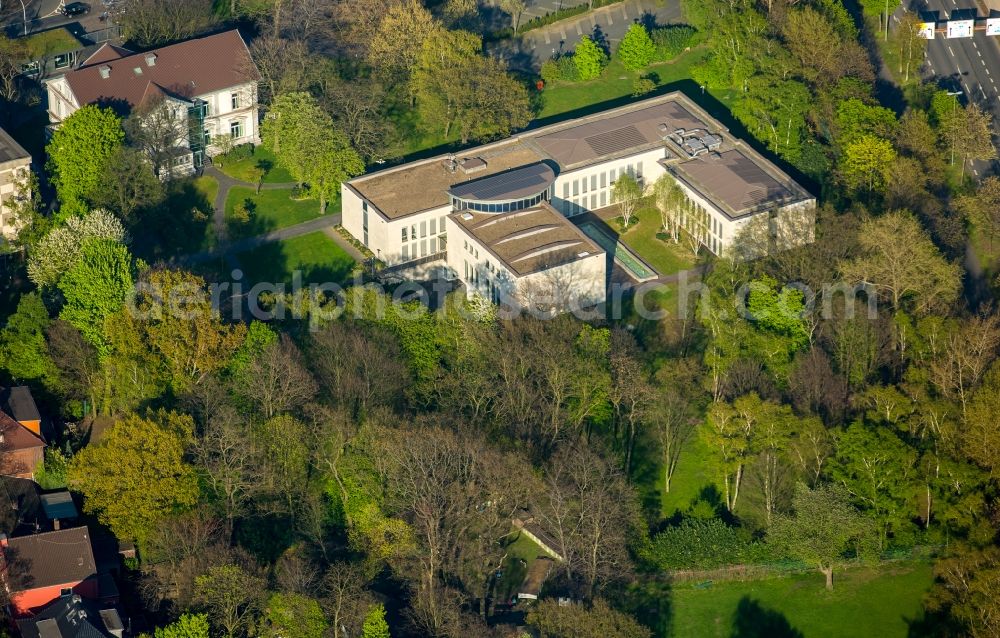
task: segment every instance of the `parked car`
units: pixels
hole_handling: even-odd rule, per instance
[[[63,15],[69,17],[73,17],[88,14],[91,9],[91,5],[85,2],[73,2],[63,6]]]

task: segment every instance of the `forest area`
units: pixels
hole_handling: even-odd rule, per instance
[[[0,335],[0,366],[6,381],[29,385],[43,408],[67,426],[46,454],[41,487],[68,486],[82,497],[87,516],[140,550],[126,574],[124,596],[154,638],[362,636],[632,638],[679,635],[686,599],[676,589],[681,573],[718,574],[737,565],[771,579],[781,569],[813,575],[798,591],[864,591],[857,570],[886,575],[890,590],[902,563],[928,570],[906,630],[910,636],[1000,636],[997,472],[1000,468],[1000,319],[993,304],[1000,282],[989,280],[975,298],[963,286],[967,243],[991,241],[1000,228],[1000,177],[971,178],[970,162],[995,159],[989,113],[908,71],[893,105],[879,102],[883,54],[897,62],[921,46],[907,19],[876,46],[871,37],[884,6],[864,5],[856,16],[839,0],[683,0],[684,44],[700,56],[690,79],[728,98],[732,116],[759,144],[815,187],[819,202],[815,243],[755,260],[703,257],[704,277],[659,320],[498,317],[494,307],[455,295],[436,312],[359,285],[345,290],[340,317],[329,319],[324,301],[309,299],[300,318],[245,322],[212,308],[217,273],[180,268],[143,240],[146,228],[167,229],[197,211],[179,210],[147,165],[131,157],[139,134],[97,112],[79,140],[53,146],[47,167],[60,210],[46,217],[35,200],[31,228],[20,237],[31,287],[18,297]],[[331,152],[320,165],[287,143],[278,164],[322,186],[321,210],[348,176],[419,149],[502,138],[529,125],[547,94],[483,49],[487,13],[472,0],[423,4],[415,0],[226,0],[132,1],[122,18],[130,41],[147,48],[235,23],[253,30],[249,51],[260,72],[261,104],[274,113],[307,113]],[[538,602],[511,607],[504,574],[516,573],[518,530],[511,523],[527,509],[562,550]],[[549,84],[599,82],[613,52],[638,73],[669,43],[636,34],[624,53],[583,49],[542,69]],[[524,5],[501,3],[502,11],[519,14]],[[813,635],[801,625],[778,635]]]

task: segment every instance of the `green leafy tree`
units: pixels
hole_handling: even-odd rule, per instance
[[[380,603],[371,607],[366,615],[362,629],[362,638],[390,638],[389,626],[385,617],[385,610],[383,605]]]
[[[580,80],[592,80],[598,78],[602,73],[608,62],[608,57],[604,50],[593,39],[588,36],[584,35],[576,47],[572,58],[577,68]]]
[[[857,140],[866,134],[885,139],[892,139],[896,133],[897,123],[895,113],[890,109],[881,106],[868,104],[857,98],[851,98],[840,103],[837,108],[836,124],[837,128],[837,141],[842,145],[846,145]]]
[[[98,442],[85,447],[73,458],[68,471],[69,484],[85,497],[85,512],[97,515],[99,520],[110,527],[118,538],[143,541],[165,516],[193,505],[197,502],[199,490],[194,470],[184,459],[185,447],[193,434],[193,420],[189,417],[161,411],[144,418],[137,416],[128,416],[115,423]]]
[[[132,255],[125,246],[111,240],[91,239],[82,246],[79,260],[60,278],[58,286],[66,300],[59,317],[77,328],[84,337],[101,352],[106,352],[107,343],[104,334],[104,320],[120,309],[134,290]]]
[[[15,313],[8,318],[5,328],[0,333],[0,366],[16,381],[40,381],[49,386],[57,381],[58,372],[48,352],[45,331],[51,323],[48,312],[39,294],[37,292],[24,294],[20,299]]]
[[[195,595],[197,600],[206,610],[214,629],[213,636],[223,635],[229,638],[251,634],[266,591],[266,581],[250,569],[233,564],[228,564],[210,568],[205,574],[198,576],[195,580]]]
[[[617,54],[625,68],[629,70],[639,70],[649,65],[656,53],[656,48],[644,24],[634,22],[628,29],[618,47]]]
[[[850,550],[865,546],[873,532],[871,521],[850,503],[850,496],[843,488],[831,485],[822,485],[812,489],[800,484],[793,500],[794,515],[777,515],[768,533],[768,541],[786,555],[813,565],[826,576],[826,589],[833,590],[833,572],[835,565]]]
[[[948,308],[958,298],[961,284],[959,266],[946,260],[914,217],[902,210],[863,222],[858,237],[861,251],[859,256],[840,265],[841,274],[850,282],[870,285],[880,297],[889,301],[896,311],[908,305],[922,315],[935,309]]]
[[[896,153],[890,141],[868,134],[864,134],[845,145],[840,164],[840,174],[845,184],[852,189],[865,189],[868,193],[872,193],[882,188],[887,180],[889,170],[896,158]]]
[[[174,623],[155,630],[154,638],[210,638],[210,628],[207,616],[204,614],[182,614]]]
[[[964,543],[952,546],[947,556],[939,560],[934,567],[935,583],[926,600],[928,610],[934,612],[944,612],[959,625],[957,634],[974,638],[989,638],[1000,635],[1000,548],[993,546],[978,548]]]
[[[636,179],[629,174],[624,174],[615,181],[612,188],[611,199],[612,203],[617,204],[623,221],[623,226],[628,227],[633,221],[635,212],[644,194],[642,187]]]
[[[808,344],[810,334],[808,325],[804,317],[805,305],[802,291],[789,287],[779,287],[777,281],[770,277],[766,276],[758,280],[751,281],[747,298],[747,310],[752,320],[760,327],[791,338],[796,348],[801,348]]]
[[[917,459],[916,452],[902,441],[887,427],[869,427],[856,422],[836,436],[836,453],[830,464],[830,476],[845,487],[853,499],[872,515],[878,525],[879,550],[885,549],[888,536],[895,530],[901,531],[909,525],[909,511],[906,506],[915,495],[918,485],[913,481],[916,477],[913,469]]]
[[[277,593],[270,596],[265,610],[261,630],[257,635],[267,638],[322,638],[326,635],[328,623],[318,601],[310,597],[294,593]]]
[[[64,219],[70,216],[86,213],[89,203],[99,187],[105,165],[123,144],[125,136],[120,120],[110,108],[102,108],[87,104],[64,120],[55,132],[45,150],[49,158],[46,166],[56,190],[60,205],[59,216]]]
[[[72,217],[63,224],[52,229],[36,244],[31,247],[29,254],[27,268],[29,278],[39,287],[53,286],[62,275],[78,261],[83,245],[94,238],[127,244],[129,239],[121,220],[106,210],[94,210],[82,217]]]

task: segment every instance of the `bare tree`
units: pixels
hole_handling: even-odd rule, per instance
[[[248,510],[255,485],[255,467],[248,427],[230,408],[204,421],[203,434],[193,448],[194,459],[204,471],[204,478],[209,488],[216,496],[223,509],[229,541],[232,541],[236,520]]]
[[[189,133],[189,124],[186,111],[187,107],[179,101],[162,96],[147,101],[136,107],[124,123],[125,131],[131,145],[143,151],[152,166],[153,173],[160,178],[169,177],[172,172],[172,162],[180,153],[188,153],[187,140]]]
[[[258,407],[262,415],[267,418],[290,411],[297,406],[301,406],[317,395],[318,388],[317,383],[304,365],[302,356],[298,349],[287,335],[282,335],[280,341],[267,347],[249,366],[243,382],[245,386],[238,389],[244,394]]]
[[[613,582],[627,577],[631,567],[627,549],[629,528],[637,512],[635,496],[628,486],[621,472],[615,465],[584,446],[568,447],[559,450],[546,468],[544,489],[535,494],[536,501],[532,511],[549,534],[553,535],[565,558],[561,564],[566,580],[587,598],[592,598],[605,587]]]
[[[214,24],[215,18],[212,12],[212,5],[201,0],[172,0],[165,2],[158,0],[123,0],[115,5],[115,21],[122,26],[124,39],[133,41],[144,47],[152,47],[169,42],[187,39],[206,31]]]
[[[931,381],[941,393],[960,402],[964,416],[973,391],[996,356],[1000,343],[1000,318],[991,314],[973,318],[949,335],[943,351],[930,365]]]
[[[282,93],[305,90],[312,78],[316,67],[316,58],[309,53],[308,48],[304,42],[268,36],[264,36],[253,41],[249,48],[253,65],[247,61],[245,71],[250,72],[255,66],[260,76],[260,101],[266,105],[277,95]]]
[[[324,589],[323,606],[337,636],[355,636],[360,634],[366,611],[373,599],[372,595],[365,589],[368,579],[361,564],[356,562],[339,562],[333,564],[328,568],[323,580]]]

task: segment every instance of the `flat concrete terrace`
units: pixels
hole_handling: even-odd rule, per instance
[[[811,195],[774,165],[742,143],[737,142],[721,152],[705,154],[675,163],[668,159],[664,161],[664,166],[676,178],[715,204],[732,219],[741,218],[766,209],[811,199]]]
[[[537,207],[508,213],[484,213],[465,211],[451,214],[450,218],[490,252],[507,268],[519,277],[576,261],[597,254],[604,254],[604,250],[564,216],[548,204],[544,203]],[[451,246],[455,250],[459,250],[459,246]]]
[[[452,166],[448,155],[406,164],[351,180],[348,184],[370,202],[390,221],[426,210],[450,204],[449,189],[458,185],[546,159],[536,151],[518,140],[514,139],[473,149],[453,157],[456,165]],[[472,166],[470,171],[463,168],[463,164],[467,159]]]

